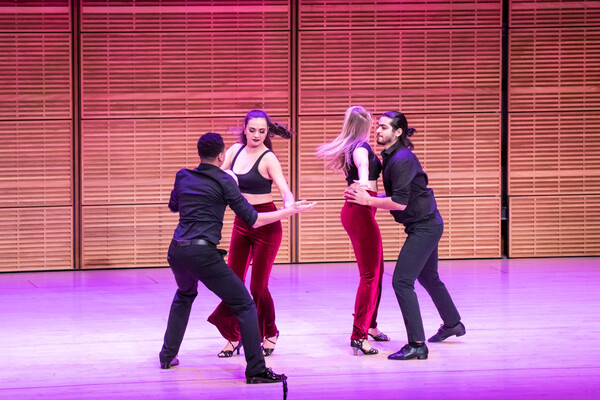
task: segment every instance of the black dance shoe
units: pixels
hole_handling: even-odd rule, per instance
[[[264,348],[264,345],[263,347],[263,353],[265,357],[269,356],[274,352],[275,348],[276,347],[270,348]],[[267,341],[274,345],[276,345],[279,335],[279,331],[278,330],[275,337],[276,339],[276,341],[269,340],[271,339],[269,338],[265,338],[265,341]]]
[[[388,356],[388,359],[393,360],[408,360],[416,358],[420,360],[424,360],[428,358],[428,350],[427,346],[423,342],[423,345],[419,347],[414,347],[410,344],[406,344],[401,350]]]
[[[375,335],[369,334],[373,339],[373,340],[381,342],[382,341],[390,341],[390,338],[386,335],[384,333],[380,332],[379,334]]]
[[[262,373],[255,375],[247,377],[246,383],[249,384],[275,383],[282,382],[286,382],[287,378],[285,374],[277,374],[273,372],[271,368],[266,368]]]
[[[233,356],[233,353],[237,351],[237,355],[239,355],[240,351],[241,346],[242,348],[242,343],[243,342],[239,341],[237,346],[233,346],[233,343],[230,341],[227,342],[231,345],[233,349],[231,350],[223,350],[219,352],[217,356],[220,358],[228,358]]]
[[[161,369],[170,369],[171,367],[179,365],[179,361],[176,355],[171,361],[162,361],[162,359],[160,363],[161,365]]]
[[[287,386],[287,378],[285,374],[277,374],[273,372],[271,368],[266,368],[262,373],[255,375],[251,376],[247,376],[246,384],[262,384],[275,383],[282,382],[283,388],[283,399],[286,400],[287,398],[288,387]]]
[[[363,343],[364,343],[366,339],[362,338],[364,339],[351,339],[350,347],[351,345],[353,352],[353,353],[356,357],[359,350],[364,354],[367,355],[373,355],[378,354],[378,350],[374,348],[369,348],[371,349],[365,350],[363,347]]]
[[[448,327],[442,324],[438,331],[435,335],[428,339],[428,342],[440,342],[446,339],[451,336],[455,335],[458,337],[462,336],[466,334],[466,327],[460,322],[453,327]]]

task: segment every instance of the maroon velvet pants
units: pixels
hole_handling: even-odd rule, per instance
[[[235,217],[229,250],[228,265],[243,282],[252,261],[252,266],[250,286],[250,292],[255,302],[257,310],[260,332],[263,338],[276,336],[277,332],[275,321],[275,313],[273,301],[268,288],[268,283],[273,264],[282,240],[282,226],[280,221],[254,229],[245,224],[241,219]],[[225,339],[232,341],[240,341],[239,323],[227,305],[221,302],[208,319],[210,323],[214,324]],[[253,206],[257,212],[277,211],[276,205],[272,202]]]
[[[354,251],[360,275],[360,280],[355,301],[354,324],[351,339],[360,339],[367,338],[368,329],[377,327],[376,319],[381,295],[382,279],[384,268],[382,242],[380,231],[375,218],[376,208],[351,203],[346,201],[341,211],[341,221],[343,226],[350,238]],[[368,191],[372,196],[376,196],[375,192]]]

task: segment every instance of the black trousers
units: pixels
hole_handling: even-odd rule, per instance
[[[408,341],[425,341],[425,335],[418,300],[414,288],[414,284],[417,279],[426,290],[432,299],[445,325],[452,326],[460,322],[460,316],[445,286],[438,276],[438,244],[443,232],[443,219],[437,211],[436,214],[427,220],[406,225],[405,231],[408,235],[398,257],[393,276],[393,287],[402,313],[408,336]]]
[[[178,287],[171,307],[163,345],[160,355],[160,361],[171,361],[178,353],[188,322],[192,304],[197,295],[198,280],[202,282],[206,287],[217,295],[223,302],[229,306],[239,322],[241,338],[247,363],[246,376],[250,376],[262,373],[266,368],[261,346],[261,340],[255,304],[244,284],[229,267],[223,259],[223,251],[209,245],[195,245],[183,247],[176,247],[172,241],[168,253],[168,261],[174,275]]]

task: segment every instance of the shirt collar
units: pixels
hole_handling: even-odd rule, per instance
[[[200,163],[195,169],[198,171],[204,171],[214,169],[220,169],[220,168],[212,164],[206,163]]]
[[[399,150],[405,147],[401,142],[400,140],[397,140],[392,146],[381,152],[382,159],[386,160],[396,153]]]

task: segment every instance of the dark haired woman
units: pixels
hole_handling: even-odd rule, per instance
[[[405,323],[409,343],[387,358],[394,360],[427,359],[428,353],[420,310],[414,287],[416,279],[426,289],[444,322],[436,334],[429,339],[430,342],[439,342],[453,335],[462,336],[466,331],[459,314],[444,284],[440,281],[438,273],[438,244],[443,232],[443,221],[438,210],[433,191],[427,187],[428,179],[413,151],[413,146],[409,138],[416,131],[412,128],[408,128],[406,117],[401,112],[391,111],[383,114],[380,118],[377,130],[377,143],[383,146],[383,180],[386,197],[373,198],[363,186],[356,186],[346,189],[345,196],[348,201],[359,204],[388,209],[396,221],[404,225],[407,237],[398,257],[393,276],[393,286]]]
[[[243,195],[258,212],[277,211],[272,195],[271,187],[274,182],[286,207],[294,203],[294,198],[284,177],[280,163],[272,150],[271,138],[276,135],[289,139],[293,133],[285,128],[272,122],[267,114],[261,110],[252,110],[246,115],[238,143],[234,144],[227,150],[222,169],[232,171]],[[275,313],[273,301],[268,288],[269,277],[282,239],[282,226],[280,221],[255,229],[249,226],[236,216],[229,248],[228,265],[244,282],[250,263],[252,264],[250,291],[256,304],[260,329],[263,340],[263,352],[266,357],[273,352],[279,335],[275,322]],[[208,319],[210,323],[214,324],[227,341],[225,348],[217,355],[222,358],[230,357],[241,348],[239,324],[226,304],[220,303]]]

